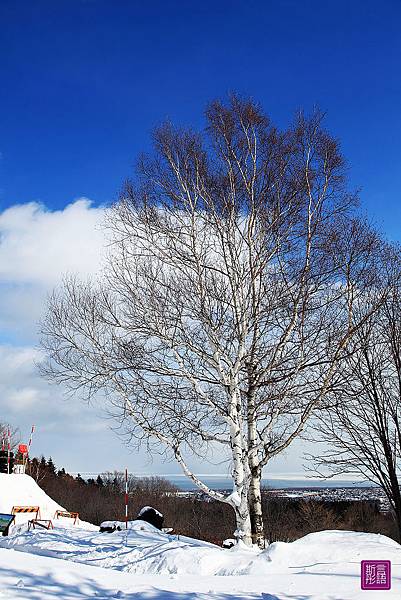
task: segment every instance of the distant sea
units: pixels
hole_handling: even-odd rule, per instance
[[[262,479],[262,486],[274,489],[318,488],[331,488],[354,487],[370,487],[372,484],[368,482],[355,482],[347,480],[296,479]],[[216,490],[228,490],[232,489],[232,482],[229,478],[216,476],[210,477],[199,477],[209,488]],[[193,482],[184,476],[179,476],[169,475],[164,477],[183,491],[192,491],[198,489]]]
[[[267,478],[262,480],[262,486],[273,489],[331,488],[338,488],[369,487],[373,486],[370,482],[366,482],[345,480],[329,480],[310,478],[312,479],[306,479]],[[200,479],[210,488],[216,490],[232,490],[232,482],[229,477],[204,475],[199,475]],[[182,491],[194,491],[198,490],[195,484],[184,475],[160,474],[159,476],[169,481],[175,485]],[[80,473],[85,479],[92,478],[96,478],[99,473]],[[140,477],[152,476],[133,472],[132,475]],[[76,473],[71,474],[76,475]]]

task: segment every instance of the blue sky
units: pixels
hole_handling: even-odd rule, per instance
[[[148,149],[152,127],[166,118],[201,129],[204,125],[203,112],[207,102],[235,90],[256,99],[279,125],[285,126],[299,107],[311,110],[317,104],[327,113],[326,126],[339,138],[348,161],[351,187],[360,188],[363,208],[391,239],[400,240],[401,138],[401,2],[361,0],[329,2],[313,0],[216,0],[212,2],[77,0],[1,0],[0,5],[1,107],[0,122],[0,262],[0,349],[13,356],[21,352],[27,361],[24,382],[17,367],[12,378],[10,369],[3,399],[5,417],[29,429],[35,410],[34,397],[46,397],[53,407],[59,402],[35,377],[32,360],[37,338],[37,324],[45,297],[60,273],[85,263],[83,271],[92,271],[99,240],[93,229],[99,215],[97,208],[115,199],[124,178],[128,176],[139,152]],[[58,447],[60,460],[74,470],[94,470],[115,465],[120,459],[120,443],[104,429],[89,432],[90,416],[86,436],[75,436],[73,457],[64,440]],[[42,432],[42,451],[56,456],[55,439],[61,439],[65,412],[53,409],[53,419]],[[100,455],[82,465],[77,455],[88,445],[98,443]],[[290,455],[286,466],[283,462],[277,469],[300,470],[299,460]],[[80,228],[79,239],[86,238],[85,249],[79,245],[74,219],[78,218],[87,235]],[[19,412],[11,407],[16,397],[20,398]],[[43,403],[43,420],[50,413]],[[100,447],[107,445],[107,454],[102,455]],[[75,200],[84,197],[92,202]],[[106,455],[111,463],[104,465]]]
[[[149,133],[155,124],[165,118],[202,127],[205,103],[234,89],[258,99],[277,122],[285,125],[298,107],[312,108],[315,103],[328,113],[327,125],[341,140],[350,165],[352,184],[363,189],[364,205],[394,238],[400,235],[393,216],[399,216],[401,105],[401,4],[399,0],[374,1],[370,0],[337,1],[299,0],[161,1],[62,0],[4,1],[0,2],[1,104],[1,206],[38,199],[50,207],[62,207],[81,194],[100,204],[113,198],[139,152],[149,146]]]

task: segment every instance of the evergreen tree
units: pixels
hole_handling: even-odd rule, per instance
[[[56,468],[54,463],[51,456],[50,458],[49,456],[46,467],[49,474],[54,475],[56,474]]]

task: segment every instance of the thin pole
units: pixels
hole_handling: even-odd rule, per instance
[[[128,526],[128,472],[126,467],[125,472],[125,527],[127,530]]]
[[[8,427],[8,439],[7,446],[8,450],[7,457],[7,473],[10,474],[10,446],[11,448],[10,439],[11,437],[10,430]]]
[[[28,460],[29,455],[32,442],[33,432],[34,434],[35,429],[35,425],[32,425],[29,442],[28,445],[28,450],[27,454],[25,458],[25,466]]]
[[[28,445],[28,454],[29,456],[30,449],[31,447],[33,434],[35,430],[35,426],[33,425],[32,425],[30,437]]]

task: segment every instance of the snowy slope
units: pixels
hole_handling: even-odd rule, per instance
[[[48,496],[37,484],[34,479],[27,475],[23,474],[0,474],[0,512],[10,514],[13,506],[39,506],[42,519],[53,519],[56,510],[66,510]],[[16,523],[22,523],[34,517],[34,515],[27,513],[16,514]]]

